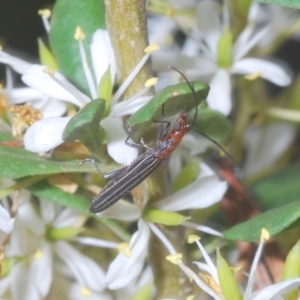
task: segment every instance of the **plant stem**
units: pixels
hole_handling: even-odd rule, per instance
[[[118,77],[118,82],[122,83],[138,63],[144,55],[144,50],[148,45],[148,36],[145,11],[145,3],[141,0],[105,0],[106,10],[106,22],[112,43],[117,63]],[[124,98],[127,99],[137,93],[143,88],[146,81],[153,76],[153,72],[151,68],[151,63],[149,59],[148,61],[138,75],[125,92]]]
[[[112,44],[116,58],[118,71],[118,80],[121,84],[127,77],[144,55],[144,50],[148,45],[148,36],[146,24],[145,3],[143,0],[106,0],[106,21]],[[169,254],[166,250],[165,246],[158,240],[156,236],[152,235],[149,245],[149,256],[154,275],[157,293],[159,299],[173,297],[177,297],[187,290],[183,280],[182,279],[183,275],[178,267],[167,261],[165,257]],[[149,203],[155,202],[167,194],[168,187],[167,174],[164,170],[164,167],[159,169],[145,181]],[[125,92],[124,98],[127,99],[143,89],[145,83],[152,75],[151,63],[148,59],[147,63]],[[163,228],[163,231],[178,251],[182,252],[182,245],[178,246],[183,242],[183,230],[176,227]],[[142,184],[132,191],[136,204],[142,201],[143,194],[141,191]],[[156,140],[157,133],[154,130],[151,134],[152,141]],[[182,285],[178,284],[179,281],[183,283]]]

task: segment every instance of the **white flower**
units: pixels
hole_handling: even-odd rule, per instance
[[[55,105],[61,101],[70,102],[80,107],[92,100],[89,96],[85,95],[74,86],[62,75],[57,72],[52,75],[45,66],[37,65],[31,65],[19,59],[11,56],[0,50],[0,61],[9,65],[17,71],[23,74],[22,79],[26,84],[36,91],[36,94],[44,96],[39,98],[41,103],[34,102],[35,106],[40,106],[50,99],[55,99]],[[126,165],[130,163],[137,155],[137,149],[126,146],[124,142],[127,135],[123,127],[122,117],[133,113],[148,101],[152,97],[134,97],[123,103],[116,103],[118,99],[142,67],[151,53],[147,53],[118,91],[111,101],[111,108],[109,114],[101,123],[105,130],[107,137],[108,152],[118,163]],[[60,117],[66,110],[59,109],[60,115],[56,114],[54,115],[48,114],[44,115],[44,119],[36,122],[26,131],[24,138],[24,144],[26,149],[33,152],[45,152],[54,148],[63,142],[62,135],[64,129],[70,118],[71,117]],[[96,85],[99,83],[100,79],[110,65],[112,80],[112,85],[114,80],[116,71],[116,67],[112,49],[107,31],[98,29],[94,34],[90,47],[94,70],[96,77],[96,83],[92,80],[91,72],[85,64],[85,72],[93,100],[97,97]],[[16,95],[16,89],[8,92],[10,98]],[[84,50],[80,43],[81,53],[84,61]],[[22,68],[16,66],[22,61]],[[56,111],[53,107],[50,111]],[[142,93],[147,92],[144,89]]]
[[[289,279],[279,283],[264,287],[257,291],[253,292],[254,283],[262,285],[255,279],[255,274],[259,260],[261,256],[265,239],[262,237],[256,252],[251,268],[247,284],[245,289],[243,293],[243,300],[261,300],[284,299],[283,295],[287,292],[297,287],[299,287],[300,283],[300,278]],[[205,263],[198,262],[194,262],[199,268],[201,270],[211,275],[214,280],[217,284],[220,284],[217,269],[202,245],[199,240],[195,240],[205,260]],[[209,294],[214,297],[214,299],[220,300],[222,298],[218,295],[213,295],[213,290],[208,285],[207,287],[209,290]],[[195,282],[202,288],[205,283],[199,278],[200,282]]]
[[[228,66],[219,66],[219,58],[221,49],[218,49],[218,44],[222,35],[226,29],[227,23],[220,23],[220,19],[218,13],[220,7],[217,2],[209,1],[201,1],[197,6],[197,19],[199,28],[193,32],[193,39],[188,38],[183,48],[182,54],[167,54],[163,55],[159,52],[153,59],[157,58],[156,65],[159,71],[166,71],[165,65],[173,65],[177,66],[181,69],[185,69],[185,72],[189,77],[209,80],[210,90],[207,100],[208,105],[213,109],[217,110],[226,115],[230,113],[232,108],[231,91],[231,76],[234,74],[245,74],[259,76],[276,84],[282,86],[290,85],[291,79],[287,71],[276,63],[262,59],[256,58],[245,58],[245,55],[271,30],[270,27],[266,27],[257,32],[254,31],[255,25],[254,21],[257,17],[258,9],[257,5],[253,4],[249,17],[248,24],[232,46],[232,49],[222,49],[225,51],[232,51],[231,56],[232,63]],[[223,13],[223,19],[227,19],[226,13]]]
[[[111,108],[108,116],[100,122],[104,128],[107,136],[108,152],[117,162],[125,165],[130,163],[137,155],[137,149],[128,147],[124,143],[127,134],[123,128],[122,116],[131,114],[148,101],[150,97],[140,97],[127,100],[125,104],[121,103],[117,105],[115,97],[111,102]],[[49,96],[62,101],[68,101],[80,107],[93,99],[83,94],[58,73],[52,76],[43,72],[44,67],[35,65],[28,68],[22,78],[24,82],[28,85]],[[48,151],[63,142],[62,137],[62,133],[69,119],[67,116],[63,118],[46,119],[35,122],[27,131],[24,137],[25,148],[33,152]],[[103,30],[97,30],[94,35],[91,45],[91,51],[97,83],[110,64],[111,70],[112,80],[114,79],[116,70],[115,63],[112,50],[107,32]],[[94,82],[90,82],[89,86],[93,97],[97,99],[97,95]],[[132,73],[130,80],[134,78],[134,73],[141,69],[146,59],[143,59]],[[124,86],[120,87],[124,90]],[[149,54],[145,56],[148,58]]]
[[[110,289],[118,289],[124,287],[135,279],[140,273],[146,257],[149,239],[150,229],[153,229],[153,224],[143,219],[143,211],[146,205],[146,202],[139,207],[120,200],[106,210],[98,214],[98,216],[129,221],[133,221],[138,220],[138,229],[131,238],[130,245],[125,252],[120,253],[115,260],[111,263],[106,276],[106,280],[107,284]],[[202,172],[195,181],[184,189],[173,195],[155,203],[155,207],[167,211],[179,211],[207,207],[216,203],[221,199],[227,188],[227,183],[219,180],[218,178],[208,166],[201,165]],[[187,222],[182,225],[220,236],[221,234],[214,230],[205,226],[197,225]],[[91,239],[90,244],[97,246]],[[192,193],[189,192],[192,188]]]
[[[72,278],[76,280],[78,284],[92,292],[101,293],[105,289],[104,274],[101,268],[92,260],[82,254],[72,246],[64,241],[49,242],[46,235],[50,227],[58,229],[64,227],[73,226],[80,215],[70,209],[64,209],[48,201],[40,201],[41,218],[36,212],[30,202],[26,199],[30,195],[22,192],[24,196],[18,209],[16,217],[15,228],[11,235],[10,241],[6,248],[6,257],[11,260],[12,264],[10,271],[7,276],[0,280],[0,296],[9,289],[14,299],[18,299],[31,300],[44,298],[49,292],[52,281],[56,279],[53,275],[54,261],[53,257],[55,252],[58,255],[68,268]],[[14,257],[18,257],[17,261]]]

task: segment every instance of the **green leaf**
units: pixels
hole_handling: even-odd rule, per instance
[[[260,204],[263,209],[266,210],[287,204],[299,200],[300,190],[300,164],[294,164],[281,169],[275,173],[256,182],[249,187],[252,193],[260,200]]]
[[[73,159],[74,160],[62,160],[53,158],[49,158],[41,157],[34,153],[28,151],[22,148],[15,148],[3,146],[0,146],[0,178],[19,178],[27,176],[37,175],[44,174],[51,174],[71,172],[91,172],[96,170],[92,165],[87,163],[81,166],[80,165],[81,161]],[[104,172],[111,170],[111,168],[104,164],[99,164],[99,168]]]
[[[105,99],[97,99],[90,102],[86,105],[74,116],[71,119],[66,126],[62,136],[64,141],[69,141],[80,140],[91,152],[99,155],[104,157],[104,151],[103,151],[100,128],[100,121],[103,115],[105,108]]]
[[[292,8],[296,8],[300,9],[300,1],[298,0],[258,0],[258,2],[269,4],[273,4],[283,6]]]
[[[89,214],[89,206],[91,202],[89,199],[81,195],[68,193],[56,187],[50,185],[47,180],[43,180],[33,185],[28,188],[33,194],[40,198],[46,199],[61,205],[68,207],[85,214]]]
[[[222,143],[229,139],[233,131],[233,127],[232,122],[223,115],[217,111],[212,110],[208,108],[199,108],[198,115],[194,129],[206,134],[208,136],[213,139],[219,143]],[[192,121],[191,116],[189,119],[190,123]]]
[[[270,236],[274,236],[282,231],[294,222],[300,217],[300,201],[296,201],[296,202],[283,206],[273,209],[265,213],[259,215],[245,222],[235,226],[228,230],[223,233],[225,238],[230,240],[249,241],[259,241],[261,234],[261,229],[265,227],[270,234]]]
[[[75,28],[80,25],[86,37],[83,42],[87,57],[87,62],[92,71],[92,64],[90,50],[90,45],[93,33],[100,28],[105,28],[105,8],[103,0],[90,0],[86,1],[78,0],[57,0],[54,6],[51,22],[51,30],[49,34],[51,49],[59,66],[60,71],[78,88],[82,90],[87,95],[91,96],[83,70],[82,61],[80,55],[78,41],[74,39]]]
[[[187,83],[181,83],[168,87],[161,91],[157,94],[145,105],[141,108],[128,119],[129,126],[133,126],[139,124],[145,123],[149,124],[155,120],[160,120],[162,115],[162,106],[164,103],[164,116],[166,117],[174,115],[182,112],[186,112],[196,107],[196,102],[198,106],[201,100],[206,99],[209,91],[209,86],[203,83],[199,82],[189,82],[195,90],[197,95],[197,99],[195,99],[193,94],[190,89]]]

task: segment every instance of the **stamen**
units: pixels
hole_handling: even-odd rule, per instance
[[[267,230],[266,228],[262,228],[261,232],[261,236],[260,241],[262,242],[266,241],[270,238],[270,234]]]
[[[85,100],[74,86],[67,81],[62,81],[54,76],[56,74],[54,70],[49,68],[46,68],[42,71],[45,73],[49,75],[53,81],[54,81],[60,86],[67,91],[72,95],[73,95],[76,100],[78,100],[78,103],[75,103],[79,106],[83,106],[86,103]]]
[[[195,242],[200,240],[201,238],[199,236],[195,235],[190,235],[188,238],[188,243],[191,244]]]
[[[210,268],[210,272],[213,277],[217,282],[218,280],[217,270],[215,266],[205,249],[202,245],[199,240],[195,240],[207,264]]]
[[[40,9],[42,10],[38,10],[38,16],[39,14],[42,18],[43,24],[47,33],[49,33],[51,28],[49,21],[49,19],[51,16],[51,11],[48,9]]]
[[[269,239],[270,235],[268,231],[264,228],[262,228],[261,232],[261,236],[259,245],[255,254],[255,255],[251,268],[249,276],[248,284],[245,292],[244,297],[246,297],[251,294],[254,282],[255,282],[255,274],[259,260],[262,254],[263,246],[265,241]]]
[[[113,97],[111,101],[111,105],[113,106],[119,99],[122,94],[123,94],[130,84],[134,79],[140,71],[148,59],[150,55],[150,53],[159,49],[159,46],[156,44],[152,44],[148,47],[143,51],[146,52],[146,53],[140,61],[122,84]]]
[[[94,82],[93,77],[87,62],[87,58],[85,50],[82,42],[85,38],[85,35],[81,27],[79,25],[76,29],[74,37],[78,42],[83,68],[85,75],[89,88],[92,98],[95,99],[97,98],[97,92],[96,87]]]

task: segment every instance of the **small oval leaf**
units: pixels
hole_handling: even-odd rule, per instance
[[[164,116],[166,117],[174,115],[182,112],[186,112],[196,107],[195,106],[200,104],[201,100],[206,99],[209,91],[209,86],[204,83],[191,81],[190,83],[195,90],[197,96],[196,100],[190,88],[187,83],[181,83],[168,87],[161,91],[157,94],[145,105],[141,108],[128,119],[129,126],[132,126],[143,123],[148,122],[152,122],[154,118],[154,120],[160,120],[162,115],[162,105],[164,105]]]
[[[100,121],[104,113],[105,107],[105,99],[97,99],[90,102],[86,105],[74,116],[71,119],[68,123],[63,133],[63,141],[69,141],[80,140],[92,153],[97,154],[101,156],[105,156],[102,150],[102,146],[100,126]]]
[[[87,62],[91,69],[93,69],[90,51],[90,46],[93,33],[100,28],[105,28],[105,8],[103,0],[91,0],[87,1],[77,0],[57,0],[54,6],[53,13],[51,20],[51,30],[49,34],[49,38],[52,51],[59,66],[59,70],[78,88],[87,95],[91,96],[84,73],[78,42],[74,37],[75,30],[77,26],[80,26],[84,32],[85,38],[83,42],[87,57]]]

